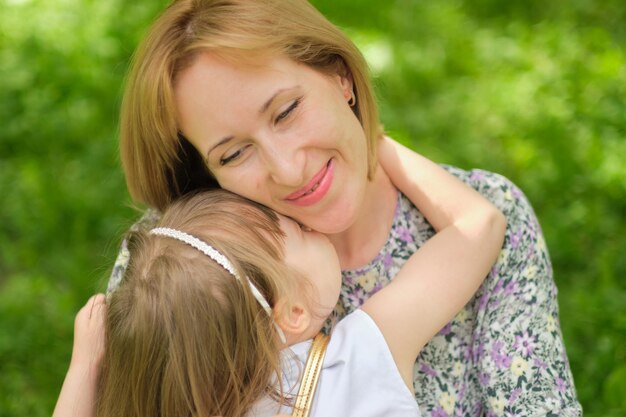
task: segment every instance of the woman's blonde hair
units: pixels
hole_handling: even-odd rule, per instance
[[[109,296],[106,329],[106,350],[97,409],[97,416],[207,416],[220,415],[233,417],[245,415],[256,400],[265,394],[284,401],[281,387],[274,381],[281,381],[280,346],[273,320],[257,302],[249,288],[206,255],[193,247],[172,238],[137,232],[130,239],[131,258],[128,270],[121,285]],[[242,279],[250,279],[273,307],[278,298],[298,290],[298,280],[294,280],[283,261],[282,233],[276,214],[265,207],[223,190],[216,190],[187,197],[171,205],[158,226],[174,228],[200,238],[226,256]]]
[[[200,53],[209,51],[230,58],[283,56],[327,74],[337,74],[352,77],[356,101],[354,111],[363,127],[368,143],[368,177],[372,177],[376,164],[376,143],[381,134],[378,112],[366,62],[357,47],[335,26],[305,0],[176,0],[157,19],[136,51],[127,80],[120,119],[121,157],[129,190],[134,200],[162,210],[179,196],[199,188],[217,188],[218,184],[207,169],[203,159],[188,141],[181,135],[177,125],[173,91],[175,79],[180,72],[191,65]]]

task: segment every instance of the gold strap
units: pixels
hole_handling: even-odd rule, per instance
[[[321,371],[326,350],[330,337],[320,332],[314,339],[309,353],[296,400],[292,417],[307,417],[310,415],[311,407],[314,396]]]

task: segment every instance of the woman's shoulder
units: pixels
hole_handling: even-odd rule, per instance
[[[514,221],[519,218],[523,218],[527,219],[534,216],[534,211],[524,192],[510,179],[500,174],[480,169],[465,170],[450,166],[442,165],[448,171],[473,188],[486,198],[506,215],[509,221]]]
[[[452,166],[442,164],[441,166],[454,176],[473,188],[507,215],[513,211],[523,212],[528,214],[532,212],[532,208],[522,190],[512,181],[508,178],[500,174],[482,169],[473,169],[467,170]],[[426,221],[418,210],[410,201],[407,197],[401,194],[398,206],[398,211],[397,215],[401,214],[400,219],[405,219],[410,223],[422,223]]]
[[[135,232],[141,230],[147,230],[153,228],[160,219],[162,215],[160,211],[152,208],[149,208],[143,212],[141,216],[129,229],[129,233]]]
[[[474,189],[498,208],[507,218],[509,225],[522,224],[534,221],[535,216],[533,208],[522,190],[510,179],[500,174],[481,169],[474,169],[466,170],[448,165],[440,165],[446,170]],[[392,230],[392,237],[397,237],[393,242],[417,243],[418,247],[435,234],[427,220],[420,211],[407,197],[400,193],[399,200]],[[405,254],[404,258],[408,259],[409,254]]]
[[[467,170],[448,165],[442,164],[441,166],[450,173],[480,192],[483,193],[489,190],[505,191],[513,188],[517,188],[515,184],[509,179],[501,174],[481,169],[473,169]]]
[[[151,208],[144,211],[141,216],[128,230],[122,240],[107,286],[107,294],[108,294],[115,290],[119,285],[124,275],[129,263],[130,257],[130,253],[128,247],[128,237],[133,233],[143,230],[148,230],[154,227],[161,217],[161,213],[157,210]]]

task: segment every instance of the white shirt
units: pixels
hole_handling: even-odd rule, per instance
[[[421,416],[413,394],[405,384],[398,370],[388,346],[380,330],[368,314],[360,310],[356,310],[340,321],[334,328],[326,353],[311,412],[311,417],[381,417],[385,416],[404,417],[416,417]],[[297,394],[301,377],[312,341],[308,340],[294,345],[283,351],[283,388],[291,397]],[[270,417],[278,413],[290,415],[293,408],[284,406],[280,407],[270,398],[262,398],[253,408],[248,417]]]

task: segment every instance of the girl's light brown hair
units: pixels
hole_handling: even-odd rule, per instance
[[[107,343],[97,408],[97,416],[244,416],[256,399],[264,395],[282,398],[281,388],[271,381],[281,381],[279,354],[280,347],[273,321],[258,303],[248,287],[199,250],[172,238],[137,232],[130,239],[131,262],[123,281],[109,298],[106,328]],[[164,214],[158,226],[175,228],[200,238],[226,256],[242,278],[252,280],[273,307],[278,297],[293,292],[295,279],[286,276],[290,273],[282,261],[282,234],[277,217],[271,210],[226,191],[216,190],[195,195],[174,203]]]
[[[120,125],[121,157],[129,190],[134,200],[162,210],[177,197],[199,188],[218,188],[218,184],[208,171],[203,159],[193,147],[178,131],[173,90],[176,77],[184,69],[191,65],[200,53],[209,52],[234,59],[245,57],[269,57],[283,56],[327,74],[339,74],[352,77],[356,98],[355,113],[362,125],[368,142],[369,178],[373,174],[376,164],[376,143],[381,134],[377,109],[366,62],[357,47],[336,27],[305,0],[177,0],[172,3],[154,23],[136,52],[129,72],[122,106]]]

